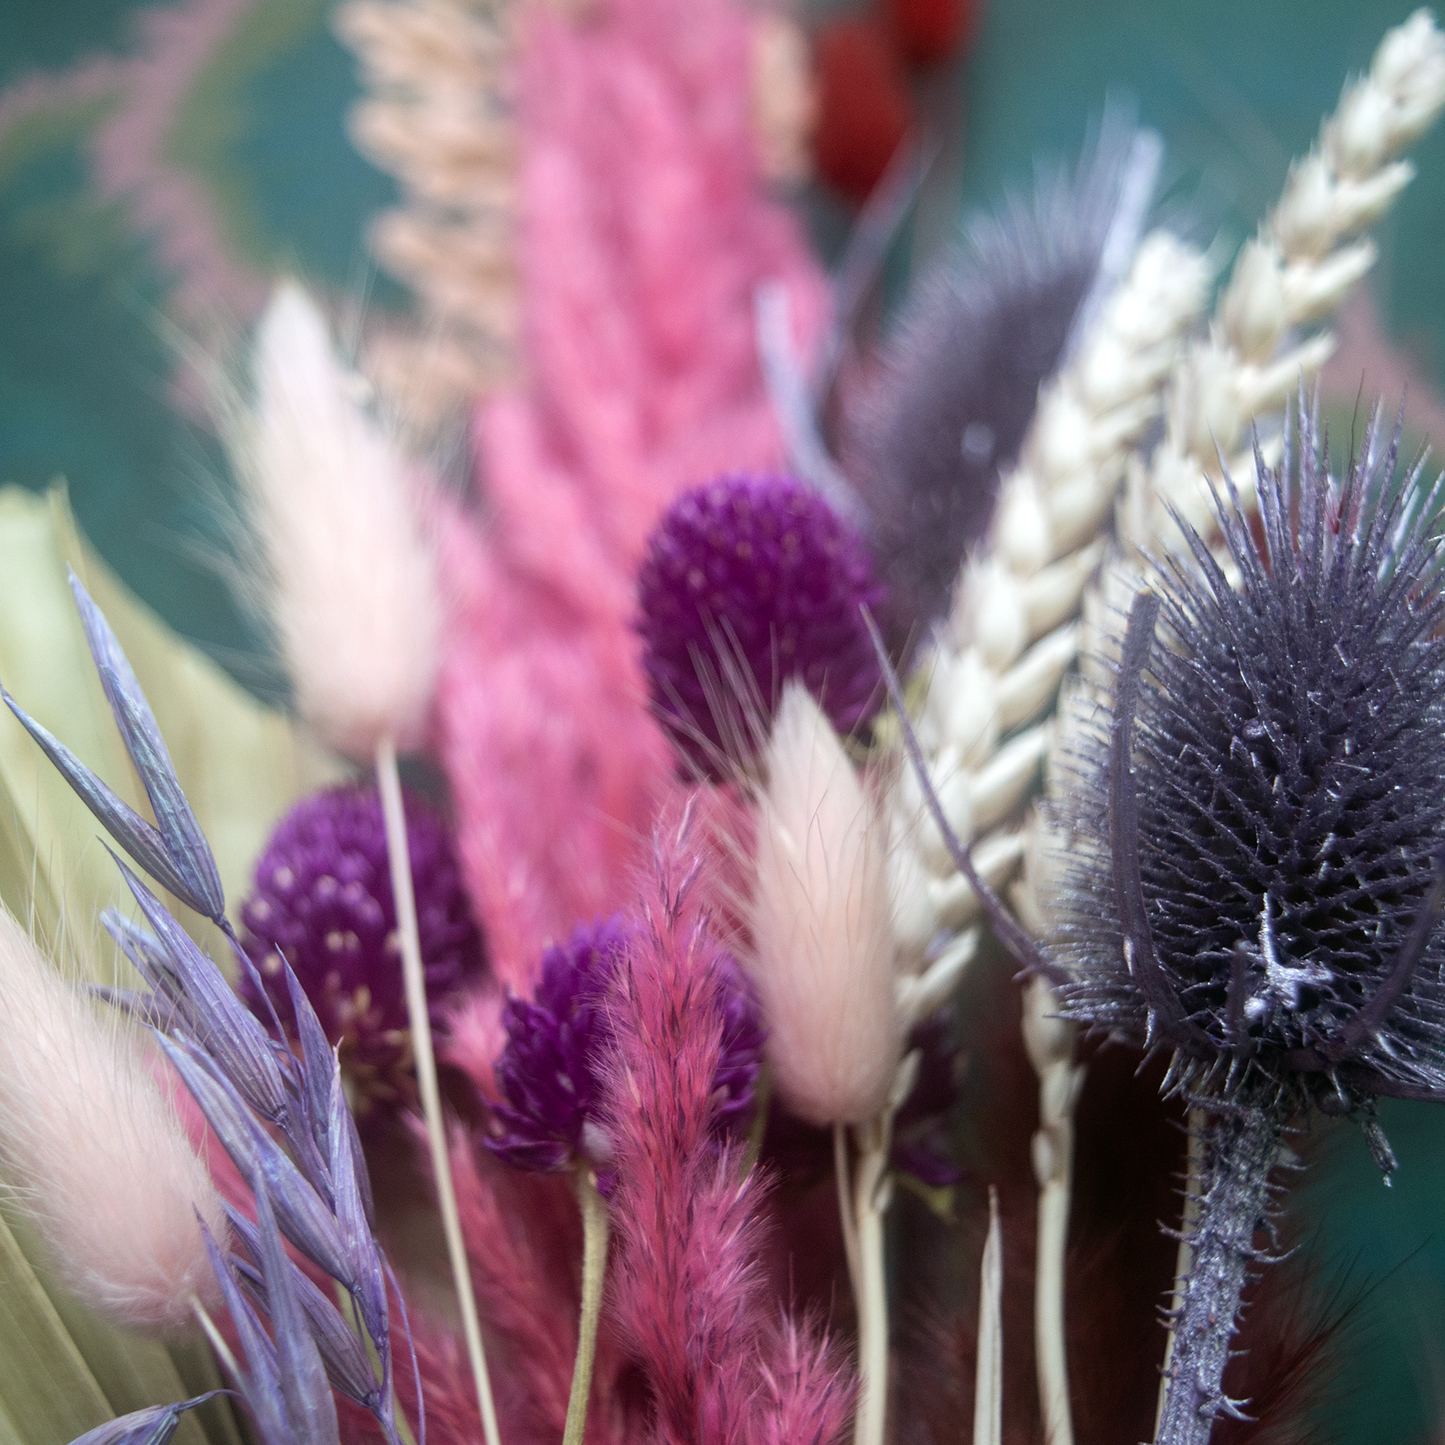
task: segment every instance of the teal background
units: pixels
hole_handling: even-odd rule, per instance
[[[364,251],[367,219],[394,199],[394,185],[353,152],[343,122],[357,89],[352,59],[331,34],[323,0],[197,0],[150,8],[107,0],[0,0],[0,479],[38,488],[66,475],[80,524],[129,584],[167,619],[263,692],[273,679],[253,630],[231,602],[214,562],[225,546],[213,499],[227,490],[221,451],[196,410],[178,406],[176,333],[232,341],[255,313],[269,275],[293,267],[338,299],[366,297],[369,307],[403,307],[400,291],[377,280]],[[1203,239],[1241,240],[1278,192],[1290,156],[1306,148],[1348,71],[1364,67],[1382,31],[1408,13],[1406,6],[1353,0],[1188,4],[1176,0],[995,0],[963,82],[965,202],[990,203],[1007,182],[1025,180],[1038,154],[1071,155],[1107,91],[1127,96],[1169,142],[1171,198]],[[1445,1111],[1386,1105],[1381,1114],[1403,1164],[1394,1189],[1386,1192],[1353,1131],[1319,1141],[1323,1159],[1297,1188],[1292,1207],[1322,1260],[1374,1285],[1353,1326],[1350,1379],[1326,1433],[1345,1442],[1425,1442],[1445,1392]],[[1445,354],[1445,270],[1437,261],[1445,224],[1445,131],[1438,130],[1413,152],[1420,176],[1379,234],[1383,256],[1372,283],[1389,333],[1428,390]],[[117,191],[97,159],[97,140],[144,98],[131,63],[155,43],[142,17],[221,22],[166,112],[140,182]],[[145,193],[183,184],[209,237],[178,258],[176,237],[147,216]]]

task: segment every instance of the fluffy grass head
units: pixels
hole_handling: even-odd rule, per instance
[[[0,911],[0,1022],[5,1042],[0,1054],[0,1165],[17,1208],[38,1230],[59,1280],[84,1304],[124,1328],[155,1334],[173,1333],[188,1322],[192,1295],[213,1306],[220,1297],[197,1220],[197,1214],[217,1238],[225,1238],[225,1217],[205,1165],[193,1152],[181,1124],[157,1083],[154,1066],[131,1029],[67,981],[39,952],[16,919]]]
[[[252,394],[249,412],[234,430],[234,450],[256,543],[257,588],[286,663],[298,711],[336,748],[353,757],[369,760],[382,736],[390,735],[402,749],[420,742],[427,720],[438,661],[441,614],[433,558],[413,496],[414,482],[401,455],[363,403],[365,383],[337,360],[323,314],[300,286],[291,281],[279,287],[258,329],[252,355]]]

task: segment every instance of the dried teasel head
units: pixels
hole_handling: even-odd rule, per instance
[[[1387,444],[1378,413],[1342,480],[1333,476],[1317,413],[1303,406],[1281,466],[1258,465],[1260,514],[1257,532],[1232,487],[1216,503],[1227,556],[1218,558],[1191,532],[1190,556],[1163,565],[1156,591],[1135,601],[1117,673],[1113,711],[1082,746],[1062,823],[1087,845],[1062,869],[1056,959],[1068,969],[1067,1014],[1175,1054],[1174,1085],[1264,1106],[1350,1112],[1380,1096],[1445,1097],[1445,931],[1437,922],[1445,877],[1445,599],[1441,593],[1440,484],[1422,480],[1422,464],[1397,479],[1398,429]]]

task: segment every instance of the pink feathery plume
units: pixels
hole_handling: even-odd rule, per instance
[[[745,1439],[832,1441],[851,1415],[851,1389],[822,1340],[774,1317],[765,1275],[758,1263],[765,1188],[757,1171],[745,1172],[738,1150],[718,1143],[713,1132],[714,1084],[722,1043],[725,956],[696,897],[704,861],[690,846],[690,817],[657,847],[657,891],[646,911],[648,929],[622,972],[614,1014],[616,1057],[608,1096],[618,1179],[610,1205],[620,1241],[611,1276],[617,1324],[638,1358],[652,1392],[658,1440],[714,1445]]]
[[[840,1438],[851,1420],[854,1392],[832,1355],[825,1337],[785,1317],[780,1325],[770,1359],[764,1364],[764,1393],[757,1412],[757,1427],[750,1439],[758,1445],[824,1445]]]
[[[634,576],[645,538],[665,505],[682,490],[729,468],[777,466],[783,450],[759,372],[753,321],[754,289],[770,279],[788,286],[800,353],[810,351],[826,309],[823,279],[789,215],[761,194],[748,124],[748,11],[733,0],[599,0],[576,22],[554,7],[534,6],[526,19],[519,74],[522,305],[530,381],[526,390],[490,398],[475,418],[474,445],[486,510],[485,530],[458,512],[442,528],[441,563],[452,611],[439,694],[438,739],[458,811],[461,852],[499,978],[522,988],[541,947],[577,921],[623,904],[658,804],[670,788],[670,752],[648,714],[634,637]]]

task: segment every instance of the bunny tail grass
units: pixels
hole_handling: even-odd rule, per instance
[[[376,770],[383,806],[391,876],[402,955],[404,983],[418,1081],[446,1243],[464,1329],[468,1355],[475,1381],[486,1445],[500,1445],[496,1414],[452,1180],[432,1043],[408,849],[406,827],[394,740],[384,734],[376,748]]]

